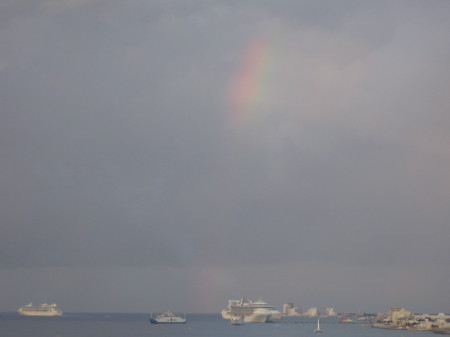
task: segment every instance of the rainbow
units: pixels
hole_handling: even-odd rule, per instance
[[[239,125],[245,123],[256,109],[264,96],[263,93],[265,78],[266,77],[270,58],[269,47],[266,39],[259,39],[249,44],[246,48],[239,66],[232,79],[230,88],[229,99],[232,123]]]

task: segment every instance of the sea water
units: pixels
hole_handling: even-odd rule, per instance
[[[221,319],[220,315],[207,315],[195,314],[187,315],[188,320],[186,324],[165,325],[150,324],[148,320],[150,315],[146,314],[73,314],[67,313],[60,317],[27,317],[12,313],[0,314],[0,337],[427,337],[432,337],[433,333],[425,332],[398,330],[390,330],[373,328],[359,324],[338,324],[334,321],[321,320],[321,328],[324,332],[317,335],[314,331],[316,326],[314,321],[300,323],[300,317],[292,322],[275,323],[247,323],[241,326],[232,326],[228,320]]]

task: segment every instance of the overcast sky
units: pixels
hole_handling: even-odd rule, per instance
[[[65,312],[152,312],[170,310],[181,312],[220,312],[228,300],[242,297],[261,298],[279,307],[289,299],[302,308],[332,306],[338,311],[386,312],[390,306],[403,306],[415,312],[450,312],[450,224],[450,1],[316,1],[311,1],[39,0],[0,1],[0,311],[12,311],[29,302],[57,302]]]

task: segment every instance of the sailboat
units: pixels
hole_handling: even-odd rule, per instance
[[[318,317],[317,324],[317,328],[313,331],[317,333],[321,333],[324,331],[320,329],[320,324],[319,319]]]

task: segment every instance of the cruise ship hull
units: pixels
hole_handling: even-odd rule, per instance
[[[40,316],[47,317],[60,316],[63,314],[59,312],[50,312],[26,311],[20,311],[19,309],[18,313],[21,315],[26,316]]]
[[[249,314],[241,315],[242,316],[233,315],[228,311],[223,309],[222,313],[222,317],[225,319],[233,320],[234,319],[241,319],[243,318],[244,323],[265,323],[270,321],[270,316],[272,315],[265,313],[257,313],[257,312]]]
[[[270,321],[271,316],[263,313],[253,313],[253,314],[246,316],[244,316],[244,322],[255,323],[265,323]]]

